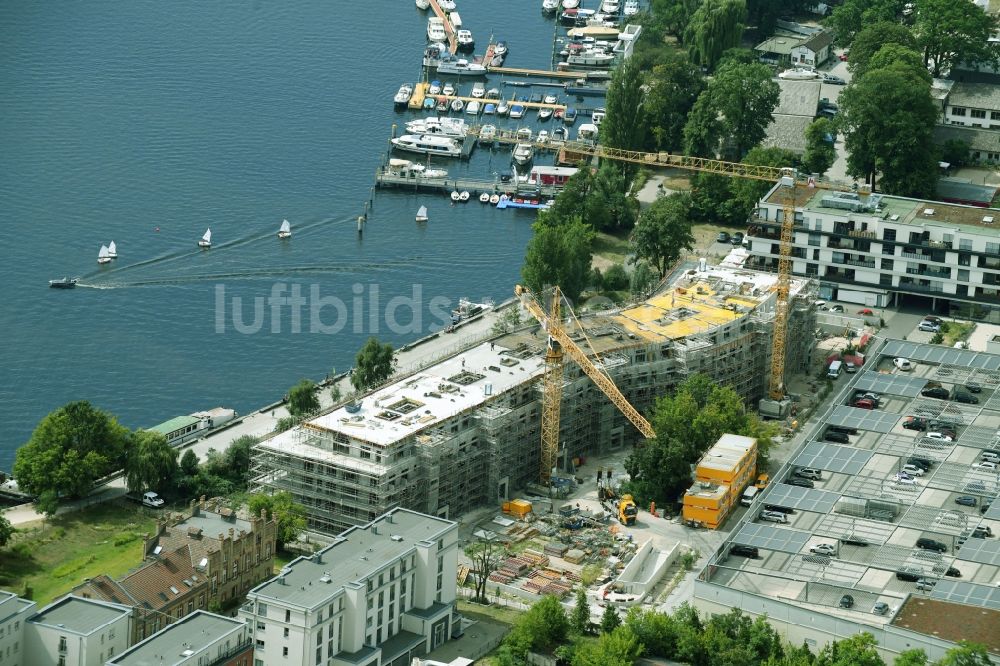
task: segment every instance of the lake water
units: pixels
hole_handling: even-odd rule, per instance
[[[128,428],[149,426],[179,414],[224,405],[243,413],[275,400],[301,377],[323,378],[333,368],[346,369],[370,333],[399,345],[439,325],[432,298],[507,299],[517,279],[533,216],[522,211],[499,211],[473,203],[454,206],[442,195],[379,191],[362,239],[354,224],[370,194],[375,169],[384,161],[391,125],[418,115],[393,112],[391,98],[401,83],[418,79],[427,18],[408,0],[355,4],[320,1],[237,3],[145,0],[57,3],[16,0],[0,4],[0,203],[7,248],[0,272],[5,285],[0,352],[0,469],[10,469],[14,453],[44,414],[71,400],[85,399],[117,415]],[[554,32],[539,10],[540,0],[461,0],[459,10],[482,50],[491,33],[510,43],[509,66],[549,68]],[[470,162],[434,165],[482,179],[509,169],[509,153],[480,151]],[[395,310],[398,326],[388,327],[383,316],[393,297],[412,297],[419,291],[420,326],[411,326],[406,304]],[[297,321],[288,303],[263,299],[258,327],[254,326],[254,300],[293,295],[296,288],[304,301]],[[114,240],[121,258],[106,268],[96,265],[99,246]],[[48,279],[79,275],[84,286],[70,291],[48,289]],[[295,235],[286,243],[276,239],[277,226],[287,217]],[[214,248],[201,252],[195,243],[210,226]],[[414,212],[425,203],[432,219],[425,225],[414,224]],[[233,316],[234,297],[241,298],[240,317]]]

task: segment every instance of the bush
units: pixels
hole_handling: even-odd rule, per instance
[[[616,264],[607,269],[603,277],[603,282],[602,289],[605,291],[618,291],[628,289],[630,278],[623,266]]]
[[[117,536],[113,541],[113,546],[119,547],[136,541],[140,536],[136,533],[125,533]]]

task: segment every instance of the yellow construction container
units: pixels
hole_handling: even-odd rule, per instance
[[[521,499],[517,499],[512,501],[503,503],[502,508],[503,512],[510,514],[519,518],[522,518],[532,511],[532,505],[529,501]]]
[[[745,487],[753,481],[756,468],[757,446],[756,439],[725,433],[704,455],[696,468],[696,481],[684,496],[682,514],[685,522],[712,529],[719,528],[737,505]]]

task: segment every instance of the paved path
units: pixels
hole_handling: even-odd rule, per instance
[[[419,341],[410,346],[405,346],[396,353],[398,373],[407,374],[456,352],[461,348],[488,336],[499,316],[494,310],[488,312],[458,326],[454,333],[440,335]],[[204,460],[211,449],[221,452],[225,451],[233,440],[244,435],[263,436],[273,432],[278,420],[289,415],[283,404],[258,410],[240,418],[234,425],[224,428],[186,445],[182,449],[195,451],[200,460]],[[89,496],[80,500],[62,503],[57,511],[59,515],[122,496],[126,491],[123,479],[119,478],[93,490]],[[3,515],[15,526],[42,520],[44,516],[34,510],[34,504],[26,504],[4,510]],[[331,396],[332,385],[324,382],[319,393],[322,408],[330,407],[333,403]],[[346,396],[352,389],[348,377],[344,376],[338,382],[342,395]]]

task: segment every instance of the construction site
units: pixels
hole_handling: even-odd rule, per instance
[[[559,313],[556,301],[546,310],[539,305],[543,299],[519,290],[523,308],[537,319],[423,369],[256,445],[251,470],[253,491],[287,491],[306,508],[311,529],[330,535],[370,520],[396,506],[454,519],[477,505],[498,507],[524,489],[542,496],[564,496],[574,488],[575,462],[589,456],[625,453],[651,429],[640,414],[648,412],[656,399],[693,374],[702,373],[736,390],[751,407],[770,394],[769,384],[780,277],[773,274],[702,264],[684,271],[650,299],[619,309],[576,318],[568,308]],[[808,369],[815,339],[814,282],[803,279],[789,280],[783,374]],[[563,350],[575,363],[552,364],[553,356]],[[555,430],[542,437],[544,423],[555,424]],[[547,390],[557,395],[556,401],[542,399]],[[557,327],[561,331],[558,343],[551,337]]]

